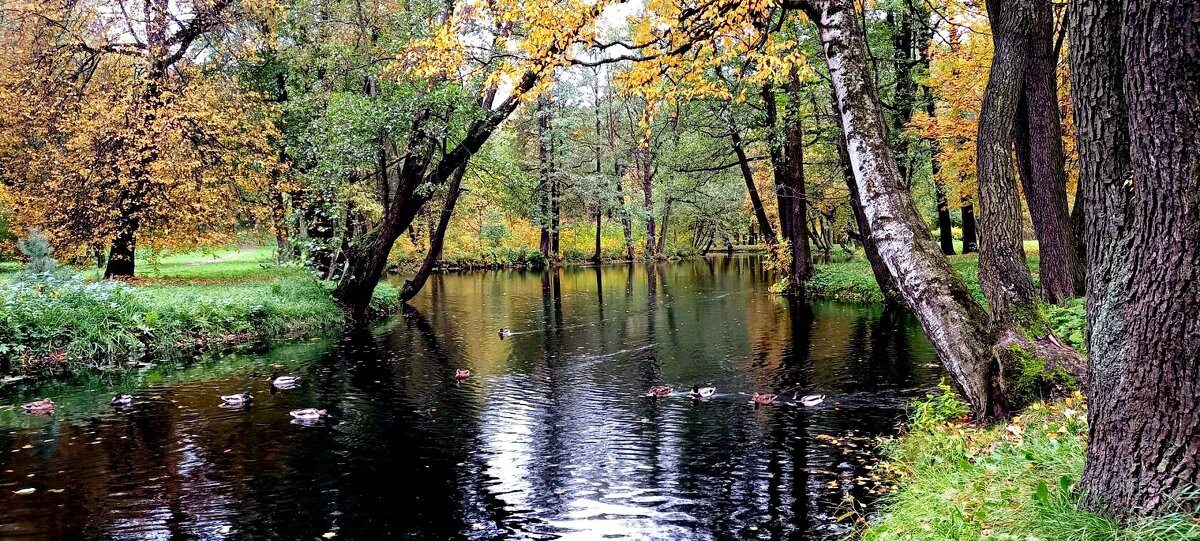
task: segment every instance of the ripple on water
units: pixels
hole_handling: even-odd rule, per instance
[[[106,405],[115,387],[99,384],[27,390],[6,398],[11,404],[49,394],[61,405],[51,419],[34,419],[0,409],[0,481],[0,538],[315,539],[334,531],[337,539],[692,539],[821,538],[846,531],[835,519],[844,511],[844,498],[872,501],[873,436],[894,432],[905,403],[938,375],[920,366],[934,357],[912,321],[888,319],[875,308],[827,304],[795,305],[770,295],[753,260],[734,258],[661,265],[560,270],[555,273],[483,272],[435,276],[411,309],[368,335],[348,335],[339,342],[302,342],[245,354],[218,356],[181,369],[159,367],[115,386],[136,396],[133,408],[116,412]],[[757,407],[748,402],[752,391],[829,395],[820,408]],[[655,400],[641,396],[653,384],[685,390],[698,382],[721,390],[711,401],[694,402],[684,394]],[[303,378],[300,388],[272,394],[265,384],[276,365]],[[289,410],[308,407],[329,409],[329,420],[310,426],[292,425]],[[245,390],[255,393],[254,403],[245,409],[223,409],[217,396]],[[451,377],[457,368],[470,369],[472,377],[456,386]],[[503,326],[516,332],[503,341],[494,332]]]

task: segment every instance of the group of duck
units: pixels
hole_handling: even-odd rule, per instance
[[[243,408],[249,406],[254,398],[250,391],[239,393],[219,396],[222,407],[231,408]],[[48,416],[54,414],[54,403],[52,399],[47,397],[40,400],[24,404],[22,407],[25,412],[34,415]],[[295,421],[304,422],[318,421],[327,417],[328,413],[325,409],[309,408],[291,410],[289,414]],[[287,390],[294,389],[299,386],[300,380],[299,376],[272,374],[269,380],[272,390]],[[131,407],[134,403],[134,395],[126,394],[115,394],[110,401],[110,406],[117,409],[125,409]]]
[[[799,405],[807,407],[816,407],[825,401],[825,395],[807,395],[800,398],[796,393],[789,399],[776,394],[754,392],[751,397],[751,402],[756,406],[785,405]],[[697,401],[706,401],[715,396],[717,391],[715,387],[701,387],[694,385],[685,395]],[[684,394],[684,392],[677,392],[669,386],[652,386],[644,396],[652,399],[663,398]]]

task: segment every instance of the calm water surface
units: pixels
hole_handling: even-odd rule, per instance
[[[322,539],[507,539],[825,539],[848,531],[837,518],[874,500],[872,437],[895,432],[906,402],[939,378],[930,348],[912,318],[887,316],[878,308],[827,303],[797,304],[766,294],[768,283],[751,257],[678,263],[560,270],[557,274],[511,271],[436,275],[411,309],[369,333],[332,340],[280,344],[270,349],[207,357],[179,368],[164,362],[130,375],[95,376],[86,381],[1,392],[4,405],[49,394],[60,406],[52,418],[34,418],[9,407],[0,410],[0,539]],[[752,407],[748,394],[755,391],[829,395],[818,408]],[[641,397],[649,386],[716,385],[720,394],[709,402]],[[304,407],[327,408],[332,418],[313,427],[291,424],[287,411]],[[303,376],[300,389],[270,394],[266,380],[277,369]],[[217,395],[252,390],[257,400],[246,410],[221,409]],[[127,411],[113,411],[106,400],[116,388],[134,393],[137,403]],[[451,381],[455,368],[471,369],[471,378],[460,386]],[[497,338],[500,326],[516,332],[507,340]]]

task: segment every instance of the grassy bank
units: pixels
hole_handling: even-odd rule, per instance
[[[1009,424],[982,428],[964,421],[967,407],[945,386],[914,405],[907,433],[883,445],[889,471],[898,477],[899,490],[884,499],[879,512],[859,535],[869,541],[920,540],[970,541],[988,539],[1022,541],[1071,541],[1198,540],[1200,533],[1193,516],[1180,514],[1124,526],[1108,518],[1080,510],[1074,484],[1082,474],[1087,432],[1086,407],[1078,394],[1058,403],[1033,405]]]
[[[206,254],[182,254],[140,261],[138,276],[127,283],[95,280],[95,271],[81,274],[65,272],[33,279],[14,272],[0,277],[0,361],[5,375],[41,376],[116,367],[143,356],[169,356],[189,353],[223,343],[313,335],[339,328],[344,316],[330,296],[332,284],[314,279],[310,272],[298,267],[274,266],[269,248],[227,250]],[[379,310],[394,306],[397,292],[386,284],[379,285],[374,301]]]

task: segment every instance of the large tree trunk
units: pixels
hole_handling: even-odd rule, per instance
[[[136,225],[122,229],[122,230],[112,242],[104,275],[105,279],[116,277],[133,277],[135,270],[136,236]]]
[[[1073,83],[1088,219],[1090,353],[1094,384],[1089,399],[1090,440],[1082,484],[1086,505],[1125,520],[1139,514],[1194,509],[1197,498],[1192,490],[1200,480],[1200,341],[1200,204],[1200,58],[1200,6],[1192,0],[1125,0],[1123,16],[1114,0],[1075,0],[1071,14]],[[1124,117],[1122,98],[1127,106],[1128,134],[1114,124]],[[1125,168],[1122,144],[1129,141],[1129,168]],[[1123,68],[1117,57],[1123,52]]]
[[[887,143],[886,127],[869,73],[862,28],[856,23],[854,0],[822,0],[807,3],[810,17],[817,22],[831,77],[837,97],[850,160],[868,227],[880,255],[908,306],[917,316],[925,332],[954,381],[980,418],[1004,417],[1008,414],[996,400],[991,363],[991,344],[987,315],[938,249],[903,182],[897,163]]]
[[[775,234],[771,225],[755,183],[752,171],[749,164],[749,160],[744,150],[743,143],[737,128],[733,127],[730,132],[732,148],[737,158],[740,170],[747,188],[760,233],[768,244],[775,244]]]
[[[1043,299],[1053,303],[1061,303],[1070,298],[1082,295],[1084,290],[1084,264],[1068,209],[1062,135],[1061,114],[1058,103],[1053,4],[1036,1],[1024,79],[1024,90],[1016,121],[1015,139],[1021,182],[1040,248],[1039,273]]]
[[[452,175],[441,214],[437,225],[430,239],[430,246],[421,265],[412,279],[406,280],[401,289],[399,295],[401,303],[407,303],[421,290],[441,256],[445,237],[455,207],[461,192],[461,185],[466,169],[465,161]]]
[[[1025,320],[1035,315],[1037,298],[1023,250],[1022,227],[1022,210],[1012,158],[1012,134],[1021,93],[1026,59],[1029,50],[1027,33],[1032,19],[1032,0],[988,0],[988,15],[991,22],[994,45],[994,53],[979,118],[977,150],[977,176],[981,202],[980,225],[980,279],[982,288],[991,308],[994,330],[1021,328],[1030,322]]]

